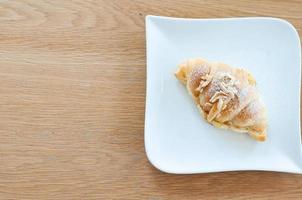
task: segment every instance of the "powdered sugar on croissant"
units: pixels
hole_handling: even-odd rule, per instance
[[[203,59],[198,58],[196,59],[190,59],[179,65],[179,67],[175,74],[180,81],[186,85],[188,91],[192,96],[204,118],[210,123],[217,127],[231,129],[238,132],[244,132],[248,133],[257,140],[262,141],[266,140],[266,129],[267,125],[266,120],[266,112],[265,107],[261,101],[255,86],[255,81],[249,72],[243,69],[234,68],[222,63],[211,63]]]

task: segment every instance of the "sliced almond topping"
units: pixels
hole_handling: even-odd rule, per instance
[[[207,117],[207,121],[211,122],[211,120],[212,122],[215,118],[219,113],[217,107],[217,103],[215,103],[211,109]]]
[[[195,91],[199,91],[201,94],[203,90],[212,80],[213,76],[209,74],[205,74],[207,75],[202,76],[201,79],[199,86],[195,89]]]
[[[220,98],[218,102],[217,109],[219,113],[220,113],[224,104],[224,103],[223,99]]]
[[[216,92],[214,95],[213,95],[209,101],[212,103],[213,103],[222,98],[224,98],[228,95],[227,94],[221,91]]]

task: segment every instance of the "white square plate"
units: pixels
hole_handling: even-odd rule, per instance
[[[300,43],[298,34],[294,27],[284,19],[256,17],[250,18],[206,19],[186,19],[150,16],[146,16],[147,63],[147,85],[145,127],[145,146],[147,155],[151,163],[157,168],[165,172],[182,174],[242,170],[263,170],[302,173],[302,163],[300,129]],[[258,142],[246,135],[216,128],[210,125],[202,119],[193,101],[182,84],[173,76],[178,64],[187,59],[195,57],[202,57],[210,61],[220,61],[230,65],[248,69],[253,74],[257,81],[257,86],[267,107],[268,113],[268,139],[264,142]]]

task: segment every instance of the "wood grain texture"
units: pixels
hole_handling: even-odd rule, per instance
[[[243,1],[155,0],[146,1],[114,0],[88,0],[84,1],[40,0],[0,0],[0,166],[0,199],[285,199],[302,197],[302,176],[282,173],[262,172],[236,172],[190,175],[173,175],[162,173],[151,166],[146,157],[144,147],[145,74],[146,70],[144,17],[148,14],[182,17],[208,18],[246,16],[269,16],[285,18],[295,25],[300,34],[302,33],[302,1]]]

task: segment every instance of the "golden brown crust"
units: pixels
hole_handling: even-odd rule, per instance
[[[237,132],[246,132],[258,141],[264,141],[266,137],[266,117],[265,108],[259,99],[259,95],[255,88],[256,81],[250,73],[244,69],[234,68],[222,63],[211,63],[203,59],[198,58],[196,59],[190,59],[179,65],[179,67],[175,74],[177,78],[186,85],[188,91],[196,103],[203,117],[210,123],[217,127],[233,130]]]

